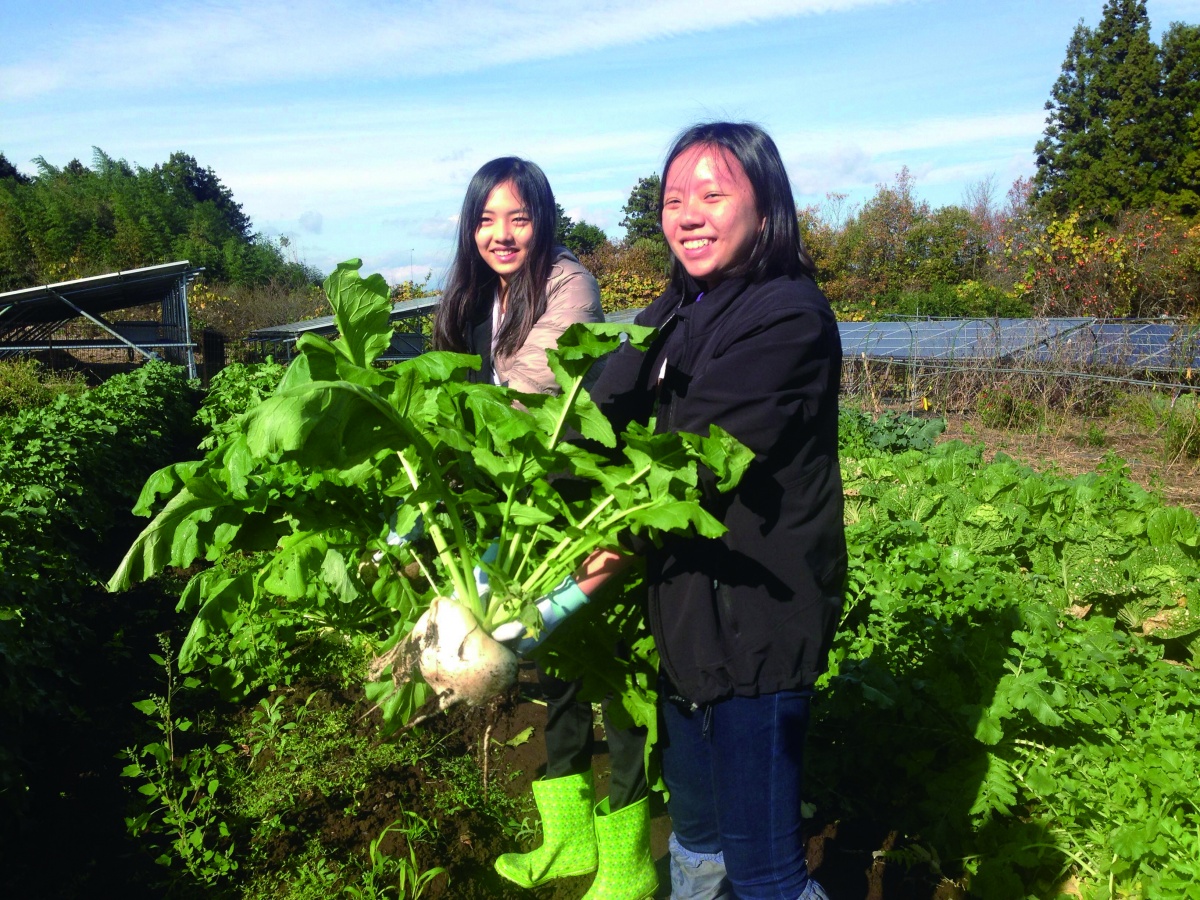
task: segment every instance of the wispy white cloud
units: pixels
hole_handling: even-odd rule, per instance
[[[1001,113],[968,117],[919,119],[897,124],[893,127],[840,128],[781,135],[779,141],[797,195],[820,196],[832,191],[856,190],[892,180],[902,164],[912,168],[920,183],[931,185],[982,177],[994,171],[1003,178],[1014,170],[1013,147],[1027,147],[1031,150],[1043,127],[1043,113]],[[932,157],[951,152],[957,158],[974,146],[980,151],[958,165],[941,165]],[[1028,150],[1022,168],[1028,166]]]
[[[596,0],[568,11],[559,0],[530,0],[517,6],[477,0],[448,0],[415,4],[339,0],[210,0],[201,4],[177,2],[120,19],[76,20],[53,46],[40,43],[22,55],[19,42],[9,42],[10,62],[0,67],[0,99],[21,100],[69,90],[150,91],[164,86],[201,88],[220,85],[306,82],[356,76],[419,76],[472,71],[530,60],[555,58],[681,35],[799,16],[835,13],[908,0],[673,0]]]
[[[389,284],[395,285],[405,281],[412,281],[419,285],[424,283],[427,275],[431,275],[434,271],[434,266],[417,264],[409,265],[384,265],[370,270],[380,272]],[[436,287],[440,283],[431,279],[431,287]]]
[[[877,155],[960,146],[966,144],[1025,138],[1041,133],[1044,126],[1044,112],[1002,112],[971,116],[910,118],[894,123],[881,123],[851,128],[842,125],[815,131],[781,133],[777,138],[785,153],[800,154],[813,153],[829,147],[832,139],[838,156]]]

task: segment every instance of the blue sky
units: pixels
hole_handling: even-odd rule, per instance
[[[1075,23],[1098,24],[1103,0],[593,0],[583,5],[547,0],[411,0],[407,2],[324,0],[214,0],[190,3],[96,0],[0,0],[5,35],[0,56],[0,152],[31,174],[35,155],[62,166],[74,157],[90,164],[93,145],[132,163],[149,167],[181,149],[215,170],[262,233],[288,236],[303,259],[324,270],[353,255],[392,281],[433,271],[435,282],[449,260],[456,214],[472,171],[489,158],[516,153],[541,164],[566,210],[620,237],[621,208],[638,178],[657,171],[673,135],[694,121],[717,118],[748,119],[764,125],[780,145],[799,204],[821,204],[832,191],[859,203],[906,165],[915,176],[917,193],[935,206],[961,201],[968,186],[991,177],[999,200],[1015,178],[1033,173],[1033,147],[1044,126],[1044,106]],[[1200,22],[1200,0],[1147,0],[1156,39],[1171,21]]]

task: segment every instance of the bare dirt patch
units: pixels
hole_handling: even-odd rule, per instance
[[[1165,454],[1161,436],[1140,431],[1130,423],[1112,419],[1067,418],[1055,424],[1024,432],[986,427],[975,417],[952,415],[947,417],[947,428],[941,439],[984,444],[987,460],[1002,453],[1041,472],[1055,472],[1068,477],[1095,472],[1110,452],[1117,453],[1130,467],[1130,478],[1146,489],[1160,495],[1167,504],[1182,506],[1200,515],[1200,460]]]

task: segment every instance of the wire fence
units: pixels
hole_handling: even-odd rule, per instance
[[[1025,398],[1042,397],[1070,407],[1095,396],[1100,388],[1166,391],[1176,395],[1200,391],[1200,328],[1179,320],[1024,319],[996,320],[967,319],[943,320],[924,319],[840,324],[844,353],[843,385],[848,395],[864,397],[875,403],[887,401],[927,405],[932,402],[944,409],[961,413],[1001,389]]]

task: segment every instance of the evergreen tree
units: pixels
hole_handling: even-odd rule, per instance
[[[241,204],[234,201],[232,193],[220,180],[211,167],[201,168],[193,156],[180,152],[174,152],[166,163],[154,166],[150,174],[160,179],[164,191],[181,204],[187,206],[198,204],[211,203],[231,232],[245,239],[252,237],[250,219],[244,214]]]
[[[0,153],[0,180],[7,179],[13,180],[21,184],[28,184],[32,180],[27,176],[23,175],[6,157],[3,153]]]
[[[0,154],[0,292],[16,289],[35,282],[37,270],[22,212],[21,198],[32,179],[22,175],[4,156]]]
[[[1105,212],[1111,216],[1126,208],[1148,208],[1156,200],[1164,172],[1162,165],[1168,154],[1168,135],[1164,125],[1165,110],[1161,98],[1161,69],[1157,47],[1153,42],[1144,0],[1109,0],[1096,34],[1098,64],[1097,68],[1099,95],[1110,140],[1099,175],[1109,199]]]
[[[555,206],[556,210],[556,220],[555,241],[556,245],[567,246],[567,242],[568,236],[575,224],[571,218],[567,216],[562,206],[556,202]]]
[[[647,177],[640,178],[632,190],[628,200],[622,210],[625,215],[619,225],[626,229],[626,244],[631,246],[639,240],[647,238],[665,242],[661,230],[661,218],[659,206],[661,189],[661,181],[657,173]]]
[[[250,220],[214,172],[186,154],[174,153],[166,163],[148,169],[112,158],[96,147],[90,169],[75,159],[60,169],[40,157],[34,160],[38,174],[31,179],[8,175],[9,163],[0,156],[0,291],[184,259],[205,269],[208,278],[245,285],[279,282],[295,286],[320,277],[298,262],[287,261],[280,246],[252,233]]]
[[[582,220],[573,225],[566,235],[563,244],[577,256],[591,253],[608,240],[606,233],[600,227]]]
[[[1169,133],[1161,95],[1161,66],[1157,49],[1150,36],[1150,25],[1144,0],[1106,0],[1100,25],[1093,31],[1080,22],[1070,40],[1062,70],[1046,105],[1049,113],[1043,139],[1036,146],[1038,170],[1034,180],[1040,206],[1058,214],[1081,206],[1089,213],[1110,218],[1124,208],[1149,206],[1158,198],[1165,176],[1163,163],[1168,154]]]
[[[1164,36],[1161,53],[1163,74],[1162,98],[1168,114],[1169,157],[1164,180],[1161,189],[1163,202],[1174,211],[1189,217],[1200,215],[1200,26],[1173,23]]]

